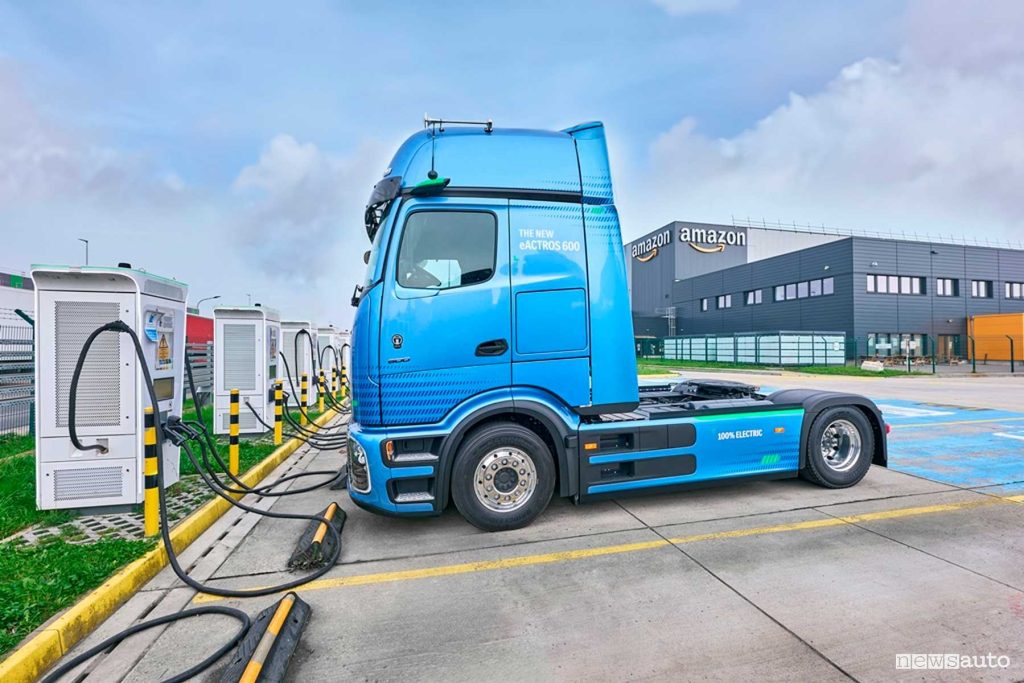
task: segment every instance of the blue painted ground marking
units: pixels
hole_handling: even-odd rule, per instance
[[[889,468],[956,486],[969,487],[1024,482],[1024,413],[989,409],[973,409],[934,403],[925,403],[893,399],[876,399],[876,403],[883,412],[883,417],[894,428],[889,437]]]

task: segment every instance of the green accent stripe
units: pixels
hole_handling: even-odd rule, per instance
[[[701,422],[727,420],[733,420],[743,418],[784,417],[801,415],[805,412],[803,408],[795,408],[791,409],[731,413],[703,416],[693,416],[692,420]]]

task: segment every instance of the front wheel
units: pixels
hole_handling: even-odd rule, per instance
[[[860,410],[850,407],[834,407],[825,410],[815,418],[808,435],[805,467],[801,473],[804,478],[829,488],[845,488],[857,484],[867,473],[874,453],[873,432],[867,418]]]
[[[526,526],[545,510],[553,494],[555,479],[555,469],[551,453],[542,439],[529,429],[515,423],[503,422],[483,426],[470,434],[459,448],[452,470],[452,497],[458,510],[468,522],[486,531],[509,530]]]

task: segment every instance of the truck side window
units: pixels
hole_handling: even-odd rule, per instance
[[[486,212],[420,211],[411,214],[406,221],[399,252],[397,268],[397,282],[404,287],[426,289],[449,289],[483,282],[491,278],[495,269],[497,234],[497,223],[494,215]]]

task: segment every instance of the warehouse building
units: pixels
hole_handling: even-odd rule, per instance
[[[1003,248],[797,230],[674,222],[626,245],[635,331],[638,336],[662,337],[785,331],[842,331],[848,340],[859,340],[858,356],[932,353],[931,347],[940,358],[968,356],[967,334],[972,317],[1024,312],[1024,249]]]

